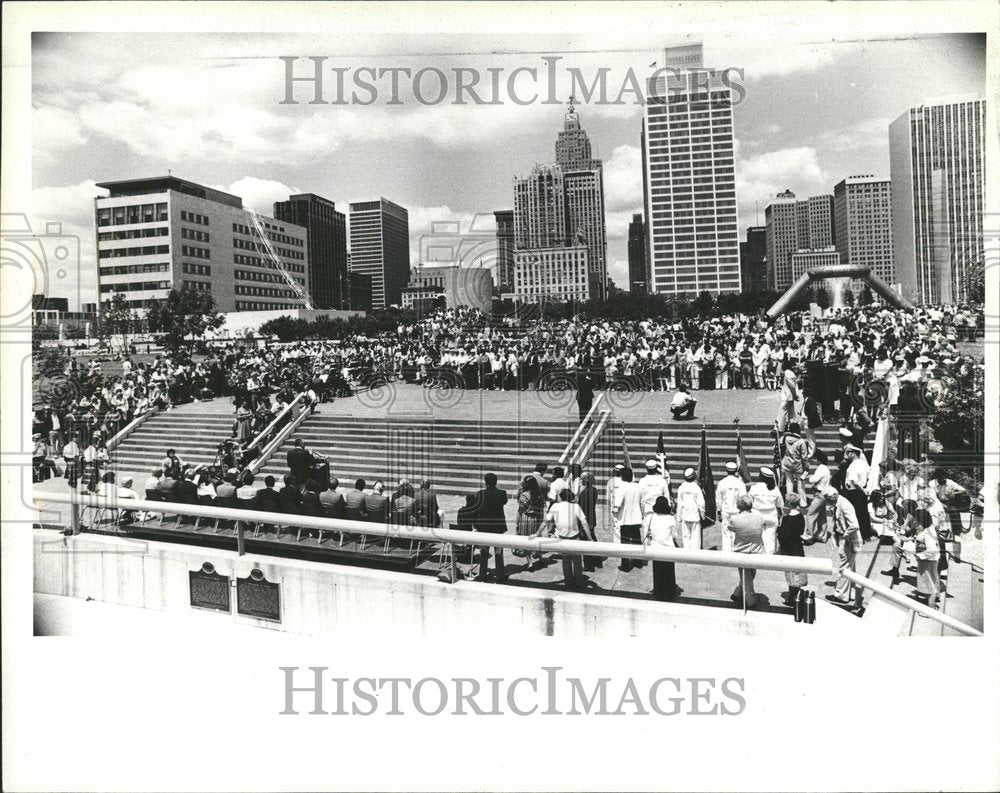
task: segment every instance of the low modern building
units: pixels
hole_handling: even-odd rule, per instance
[[[523,303],[558,302],[580,302],[590,299],[587,258],[589,249],[586,244],[538,248],[515,252],[515,267],[514,300]]]
[[[421,309],[430,307],[442,298],[444,308],[473,307],[488,315],[491,313],[492,303],[493,281],[490,269],[477,267],[465,267],[458,265],[419,265],[411,271],[410,280],[402,295],[404,307]]]
[[[163,301],[172,288],[211,292],[219,312],[303,308],[309,291],[307,230],[300,226],[259,215],[244,207],[239,197],[171,176],[98,183],[110,195],[95,197],[98,299],[102,305],[118,293],[123,293],[129,306],[141,313],[151,301]]]

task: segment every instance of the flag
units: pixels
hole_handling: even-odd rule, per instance
[[[631,463],[629,451],[628,449],[625,435],[624,422],[621,422],[620,429],[621,427],[621,437],[624,463],[627,467],[631,467]]]
[[[716,492],[707,443],[707,432],[703,425],[701,436],[701,446],[698,471],[698,481],[705,498],[705,526],[713,524],[717,513]]]
[[[656,458],[660,466],[662,475],[667,476],[666,462],[665,457],[665,447],[663,433],[662,429],[659,431],[656,452]]]
[[[773,462],[773,467],[775,478],[775,483],[779,490],[782,486],[782,471],[781,464],[782,456],[780,440],[780,434],[778,430],[777,422],[775,422],[774,431]]]
[[[751,473],[745,457],[739,426],[737,423],[736,430],[737,435],[736,442],[737,464],[739,468],[739,474],[745,483],[751,482]]]

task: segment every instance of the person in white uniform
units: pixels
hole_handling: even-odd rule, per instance
[[[764,553],[769,554],[775,554],[777,550],[777,530],[780,512],[784,505],[784,501],[780,490],[775,483],[775,475],[773,469],[763,466],[759,470],[759,481],[755,483],[749,488],[748,495],[753,501],[753,510],[761,515],[764,524],[762,534]]]
[[[702,549],[702,527],[701,522],[705,514],[705,501],[704,494],[700,486],[695,482],[696,472],[692,467],[684,470],[684,482],[679,485],[677,492],[677,520],[681,528],[682,544],[685,549]]]
[[[718,507],[722,540],[721,545],[721,550],[731,552],[733,548],[733,533],[728,525],[731,517],[738,513],[737,498],[747,495],[747,485],[737,474],[739,467],[736,462],[728,462],[725,466],[727,474],[719,483],[716,489],[716,502]]]

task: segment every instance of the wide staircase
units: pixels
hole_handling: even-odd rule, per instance
[[[201,464],[211,464],[215,461],[218,444],[232,436],[233,417],[222,413],[190,409],[197,406],[184,406],[184,408],[158,413],[137,429],[111,453],[118,470],[135,474],[147,474],[161,464],[168,448],[173,448],[184,463]]]
[[[294,434],[268,461],[260,473],[278,478],[287,473],[286,455],[296,437],[301,439],[308,450],[329,458],[331,476],[338,478],[343,485],[352,486],[356,478],[363,478],[369,483],[381,479],[392,489],[403,477],[417,484],[421,478],[429,478],[439,493],[466,494],[483,486],[483,476],[491,471],[497,475],[499,487],[515,492],[520,480],[532,470],[537,462],[555,464],[576,428],[572,423],[495,421],[483,426],[480,421],[418,418],[412,419],[396,418],[375,420],[361,417],[316,414],[306,419]]]

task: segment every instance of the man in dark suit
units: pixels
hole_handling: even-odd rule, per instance
[[[279,498],[279,493],[274,489],[275,479],[273,476],[267,476],[264,481],[265,487],[258,492],[257,497],[259,507],[261,511],[281,513],[282,510]]]
[[[431,483],[429,479],[423,479],[414,497],[415,501],[414,507],[418,524],[422,526],[433,527],[439,525],[439,507],[436,495],[431,488]]]
[[[331,478],[329,484],[328,488],[319,493],[319,500],[327,517],[338,519],[343,518],[344,506],[344,498],[337,490],[339,486],[339,481],[335,478]]]
[[[199,504],[198,491],[198,487],[194,480],[196,475],[193,469],[187,472],[184,478],[178,481],[176,487],[176,493],[178,501],[185,504]]]
[[[287,514],[301,514],[301,495],[296,478],[290,474],[284,477],[284,487],[278,492],[278,496],[281,507],[281,511]]]
[[[382,482],[376,482],[371,493],[365,494],[365,510],[368,522],[384,523],[388,523],[389,504],[389,500],[384,494],[384,486]]]
[[[287,453],[286,458],[288,467],[291,473],[295,478],[297,482],[303,482],[310,478],[310,473],[313,463],[312,455],[304,448],[303,443],[301,439],[296,439],[293,444],[293,448]]]
[[[493,473],[487,473],[484,478],[485,487],[476,493],[476,510],[475,527],[477,531],[487,533],[506,533],[507,529],[504,511],[507,495],[505,491],[497,488],[497,476]],[[504,557],[502,548],[497,548],[495,554],[495,577],[498,583],[506,579]],[[482,581],[486,579],[490,550],[488,546],[481,546],[479,551],[480,569],[477,579]]]
[[[349,490],[343,495],[344,507],[344,518],[348,520],[362,521],[366,519],[366,495],[363,491],[365,490],[366,484],[365,480],[360,478],[356,481],[354,489]]]

